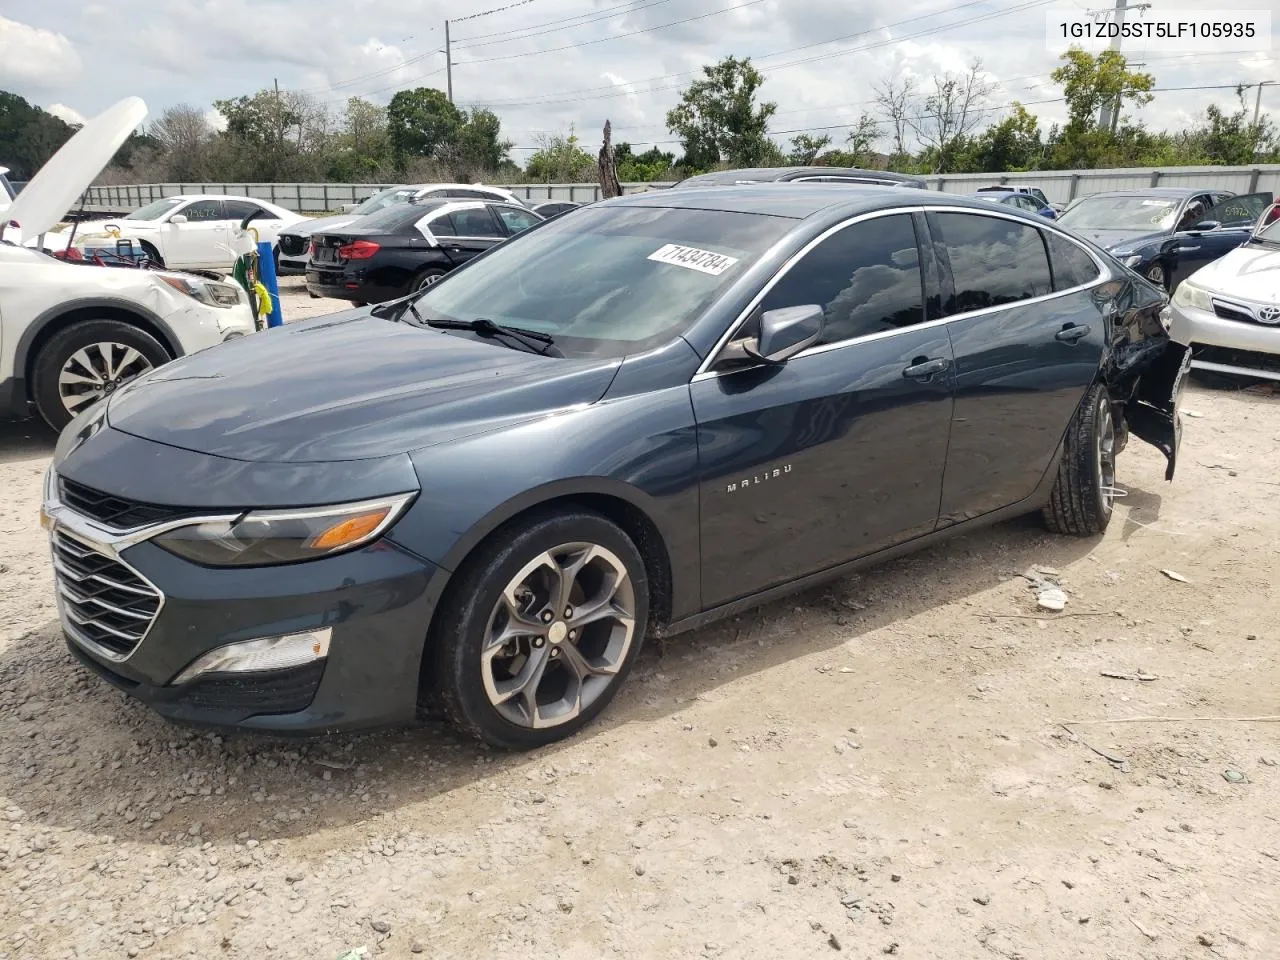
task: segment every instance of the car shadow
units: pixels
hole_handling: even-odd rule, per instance
[[[1137,532],[1154,524],[1159,519],[1162,502],[1162,496],[1131,486],[1126,488],[1126,495],[1122,498],[1126,511],[1121,536],[1122,540],[1127,541]]]
[[[585,738],[615,739],[624,725],[667,720],[719,686],[805,656],[855,646],[858,638],[937,606],[977,596],[1035,564],[1063,568],[1086,555],[1098,540],[1058,537],[1046,533],[1037,518],[1024,518],[972,533],[697,631],[646,646],[631,677],[601,719],[570,741],[530,754],[499,754],[458,736],[439,723],[425,723],[412,728],[311,740],[288,740],[194,731],[171,725],[88,672],[70,657],[55,621],[10,642],[0,655],[0,794],[46,825],[172,846],[249,837],[264,842],[366,821],[377,814],[427,800],[499,772],[524,771],[532,788]],[[1005,615],[1032,612],[999,599],[996,606]],[[856,667],[856,653],[846,648],[840,656]]]
[[[52,453],[58,435],[39,418],[31,418],[23,420],[0,420],[0,464],[4,464],[47,457]]]

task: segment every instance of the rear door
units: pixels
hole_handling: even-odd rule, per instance
[[[439,237],[441,248],[454,266],[464,263],[505,239],[507,233],[483,202],[451,205],[448,216],[454,232],[452,237]]]
[[[543,220],[541,216],[529,210],[504,203],[490,204],[490,211],[495,214],[509,234],[513,236],[530,228]]]
[[[755,337],[762,311],[818,303],[827,316],[824,340],[781,366],[718,367],[714,356],[691,384],[699,447],[703,599],[711,607],[931,532],[935,527],[952,410],[951,349],[943,324],[928,322],[920,258],[912,215],[900,213],[858,219],[828,233],[761,295],[733,340]]]
[[[1106,319],[1085,285],[1102,275],[1097,263],[1078,244],[1020,220],[995,214],[935,211],[928,215],[930,234],[950,276],[950,289],[944,289],[944,312],[955,355],[955,411],[940,509],[940,525],[959,523],[1031,497],[1050,464],[1080,399],[1098,372],[1106,336]],[[1062,265],[1055,285],[1047,247],[1050,237]]]
[[[230,233],[222,200],[202,199],[193,201],[173,211],[162,229],[161,254],[167,266],[174,269],[209,268],[231,263],[234,258],[229,249]],[[178,214],[184,216],[187,222],[173,223],[171,217]]]
[[[1227,197],[1205,211],[1199,221],[1213,221],[1222,224],[1219,228],[1209,231],[1184,230],[1177,234],[1176,256],[1170,280],[1170,289],[1201,267],[1219,258],[1246,241],[1259,217],[1266,211],[1273,201],[1273,195],[1270,191],[1246,195]]]

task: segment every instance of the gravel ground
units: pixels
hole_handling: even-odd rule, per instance
[[[384,957],[721,957],[1112,958],[1275,957],[1280,937],[1279,725],[1242,719],[1275,714],[1279,673],[1280,395],[1191,391],[1178,479],[1163,483],[1161,456],[1136,440],[1121,458],[1120,482],[1128,491],[1105,538],[1080,541],[1048,536],[1033,518],[1004,524],[646,651],[626,688],[602,721],[569,743],[529,756],[494,755],[433,726],[306,743],[192,733],[168,725],[72,664],[55,623],[49,562],[35,513],[52,438],[32,424],[0,425],[0,909],[0,958],[127,957],[335,958],[357,946]],[[1039,611],[1022,572],[1037,566],[1068,594],[1065,614]],[[339,306],[287,293],[288,316]]]

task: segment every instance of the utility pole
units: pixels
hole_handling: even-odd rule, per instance
[[[1255,108],[1253,116],[1253,124],[1255,127],[1259,124],[1262,88],[1267,85],[1276,85],[1279,81],[1260,81],[1257,85],[1257,92],[1255,102]]]
[[[446,66],[447,96],[450,103],[454,102],[453,101],[452,70],[451,50],[449,20],[445,20],[444,25]]]
[[[1144,10],[1150,7],[1150,3],[1143,2],[1130,4],[1125,0],[1116,0],[1114,11],[1109,13],[1114,16],[1117,27],[1117,32],[1110,42],[1109,49],[1118,52],[1121,47],[1120,29],[1122,28],[1127,10],[1131,9]],[[1121,105],[1118,97],[1114,104],[1108,103],[1102,104],[1099,115],[1099,130],[1113,130],[1117,123]],[[1101,14],[1105,20],[1108,12],[1098,11],[1089,11],[1093,15]]]

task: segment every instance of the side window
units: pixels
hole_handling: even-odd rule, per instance
[[[437,215],[434,219],[426,220],[425,225],[428,230],[436,237],[452,237],[456,235],[453,223],[448,214]]]
[[[482,238],[501,238],[505,236],[485,207],[478,207],[473,209],[457,210],[450,214],[457,237]]]
[[[1080,247],[1056,233],[1046,231],[1044,235],[1047,241],[1053,272],[1054,290],[1059,291],[1081,286],[1094,282],[1100,275],[1100,270],[1092,258]]]
[[[1202,219],[1218,221],[1226,225],[1244,225],[1254,223],[1271,204],[1273,196],[1270,192],[1225,197],[1207,212]]]
[[[516,234],[531,227],[540,222],[540,218],[531,212],[508,206],[495,206],[491,208],[496,212],[511,233]]]
[[[793,267],[764,298],[759,311],[816,303],[824,308],[826,320],[823,342],[829,343],[916,324],[924,320],[921,271],[914,225],[909,215],[897,214],[852,224],[822,242]]]
[[[222,202],[218,200],[200,200],[191,203],[177,212],[183,214],[189,222],[206,222],[219,221],[224,219]]]
[[[248,216],[263,209],[258,205],[249,201],[235,200],[228,200],[223,202],[224,210],[224,219],[239,222]],[[274,216],[263,210],[268,219],[274,219]]]
[[[427,190],[415,196],[416,199],[434,199],[439,198],[454,197],[455,195],[452,191],[441,188],[436,189]]]
[[[450,198],[465,199],[492,199],[492,195],[485,192],[472,189],[460,188],[452,188],[446,191],[441,191],[442,195],[447,194]]]
[[[1020,195],[1021,201],[1021,205],[1023,209],[1033,213],[1038,213],[1042,206],[1036,199],[1028,195]]]
[[[1031,191],[1031,194],[1038,203],[1040,208],[1049,207],[1052,206],[1047,197],[1040,189],[1036,188]]]
[[[1205,219],[1204,214],[1211,205],[1211,198],[1207,195],[1196,195],[1188,204],[1175,227],[1175,231],[1184,231],[1192,229],[1195,225]]]
[[[1001,218],[971,214],[934,214],[936,234],[949,262],[956,290],[944,307],[944,315],[950,315],[1013,303],[1050,293],[1052,288],[1048,259],[1040,231],[1032,226]]]

